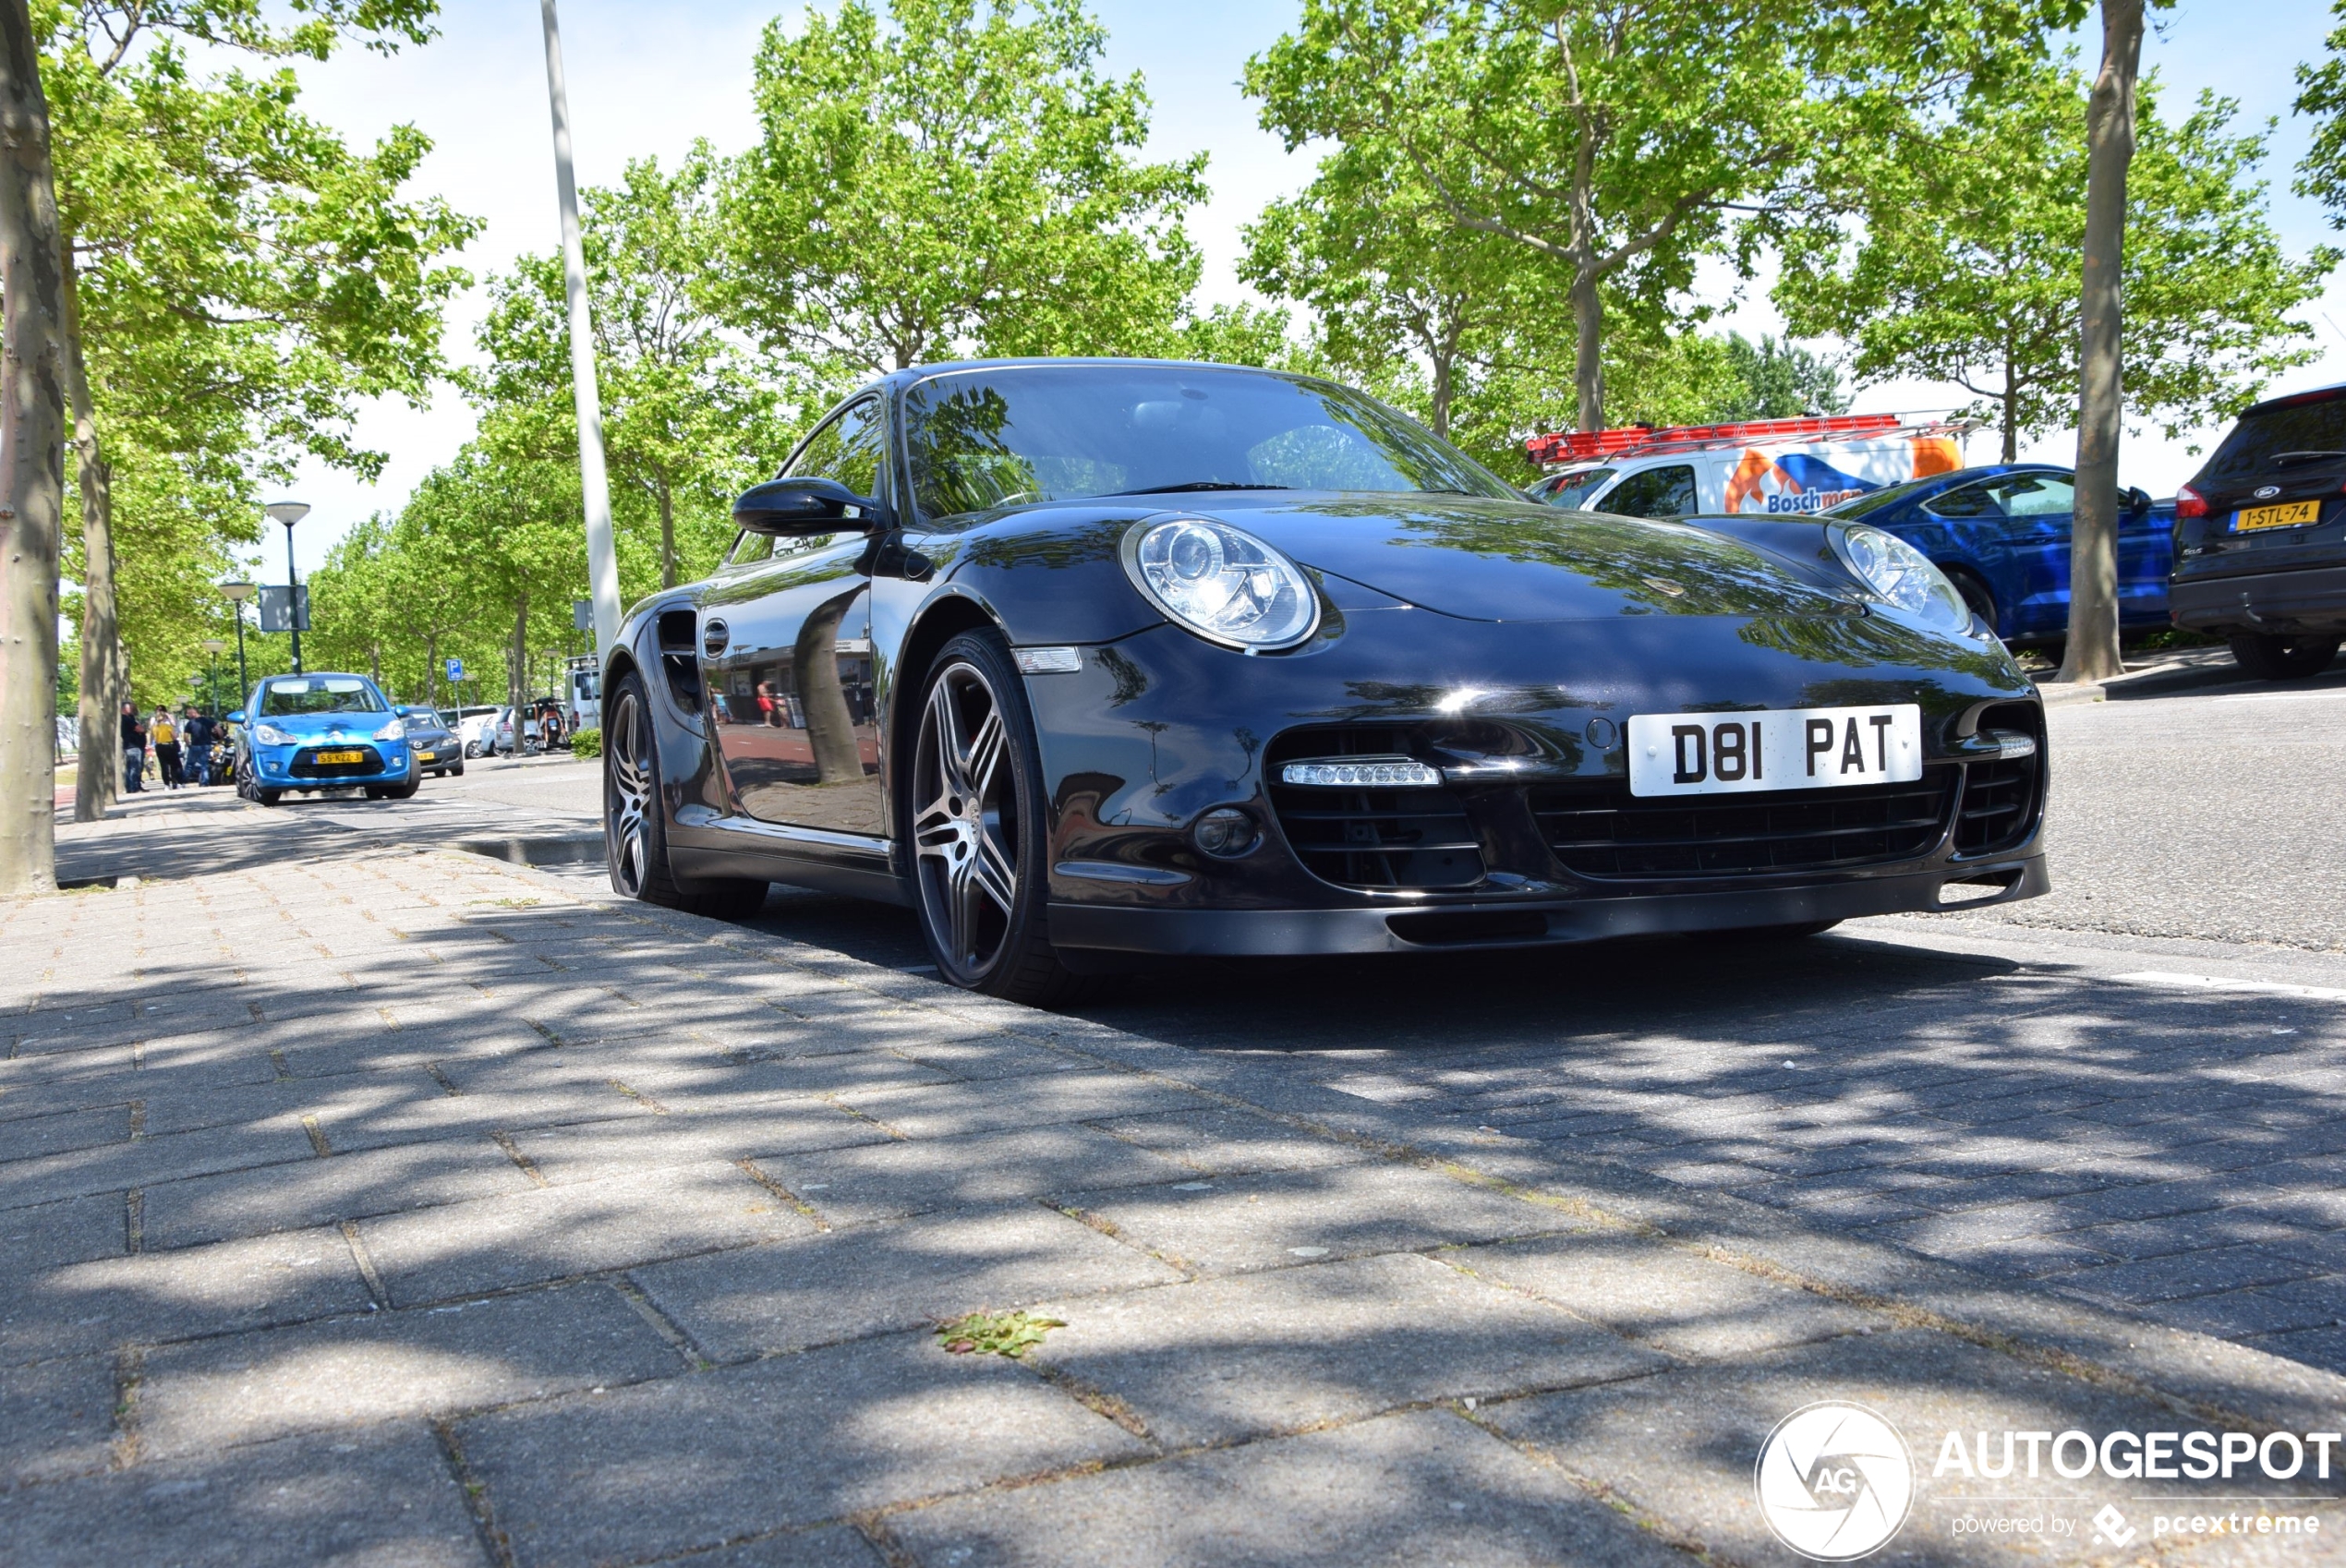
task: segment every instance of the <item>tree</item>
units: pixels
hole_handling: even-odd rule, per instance
[[[265,61],[325,55],[351,36],[382,49],[429,37],[432,0],[311,0],[280,21],[252,0],[95,0],[74,7],[44,6],[44,67],[56,86],[61,204],[67,236],[67,370],[79,466],[84,717],[108,724],[129,679],[121,657],[138,622],[172,628],[171,658],[186,661],[219,608],[203,591],[228,542],[254,537],[253,486],[299,450],[368,472],[381,457],[351,450],[345,435],[358,399],[394,392],[419,402],[436,368],[440,307],[464,276],[433,261],[473,232],[440,202],[403,203],[398,194],[429,144],[410,127],[398,127],[369,155],[356,155],[294,108],[298,88],[291,71],[195,77],[188,50],[234,51]],[[99,815],[112,796],[113,765],[85,751],[77,814]],[[117,591],[117,556],[146,559],[148,582],[171,584],[167,607]],[[165,506],[161,520],[127,510],[126,465],[148,469],[144,496]],[[198,549],[162,548],[158,528],[183,544],[191,504],[206,514]],[[175,483],[155,471],[178,465]]]
[[[24,0],[0,0],[0,895],[18,895],[54,888],[54,684],[56,676],[59,539],[63,512],[64,385],[59,346],[65,327],[57,206],[51,171],[50,127],[35,37]]]
[[[707,282],[720,252],[723,229],[713,199],[720,171],[715,154],[703,143],[670,175],[653,159],[630,163],[619,187],[586,191],[581,223],[595,328],[607,464],[618,489],[614,510],[622,531],[657,528],[658,584],[664,587],[710,570],[733,537],[730,502],[749,484],[773,471],[788,444],[778,420],[776,391],[707,304]],[[511,440],[538,457],[577,452],[562,268],[559,256],[524,258],[491,286],[492,308],[478,337],[490,364],[473,382],[479,398],[503,410]]]
[[[2050,14],[2068,15],[2072,0],[1955,0],[1925,7],[1894,0],[1307,0],[1300,28],[1250,62],[1244,82],[1291,150],[1316,137],[1382,144],[1405,160],[1458,227],[1497,236],[1563,267],[1573,324],[1577,424],[1589,430],[1604,424],[1603,350],[1608,308],[1627,310],[1649,331],[1670,317],[1701,255],[1728,248],[1741,264],[1786,213],[1812,211],[1822,199],[1814,178],[1820,161],[1875,137],[1918,106],[1952,96],[2034,47]]]
[[[863,0],[845,0],[834,16],[810,9],[796,38],[769,23],[755,67],[761,139],[734,167],[721,203],[730,247],[724,283],[734,317],[822,388],[970,350],[996,354],[1129,352],[1158,348],[1175,334],[1199,264],[1180,223],[1187,207],[1203,199],[1203,154],[1170,163],[1142,163],[1135,155],[1146,137],[1148,102],[1140,78],[1106,79],[1097,70],[1106,35],[1074,0],[889,0],[887,23]]]
[[[2049,71],[2003,100],[1887,145],[1871,171],[1857,239],[1827,225],[1804,232],[1789,247],[1774,296],[1796,332],[1839,334],[1852,344],[1859,380],[1913,378],[1953,382],[1981,400],[1975,412],[1995,421],[2008,463],[2023,440],[2066,428],[2077,413],[2082,359],[2078,260],[2087,232],[2086,84],[2074,70]],[[2263,183],[2256,178],[2267,132],[2235,134],[2231,102],[2206,95],[2179,125],[2160,117],[2155,80],[2144,86],[2129,197],[2124,259],[2126,407],[2135,421],[2156,421],[2171,436],[2234,412],[2272,375],[2312,358],[2307,330],[2290,314],[2317,293],[2336,251],[2290,259],[2267,217]]]
[[[1845,413],[1852,400],[1844,386],[1839,361],[1818,352],[1764,333],[1756,343],[1732,332],[1723,341],[1726,358],[1737,386],[1702,422],[1720,422]]]

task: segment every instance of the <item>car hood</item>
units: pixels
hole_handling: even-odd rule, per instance
[[[1204,511],[1256,534],[1300,563],[1428,609],[1464,619],[1495,621],[1562,621],[1647,614],[1795,617],[1862,615],[1858,595],[1790,561],[1724,536],[1685,524],[1560,511],[1526,502],[1424,496],[1298,500]]]
[[[302,742],[323,740],[368,741],[394,716],[376,713],[337,713],[264,718],[255,722],[272,727]]]

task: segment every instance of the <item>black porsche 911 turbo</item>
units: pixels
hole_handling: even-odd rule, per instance
[[[1542,508],[1405,416],[1360,393],[1310,378],[1215,365],[1113,359],[938,364],[893,373],[851,396],[734,509],[740,536],[716,574],[635,607],[608,657],[605,797],[611,877],[623,895],[720,915],[753,909],[774,880],[890,900],[916,909],[939,971],[953,983],[1033,1003],[1145,955],[1302,955],[1555,944],[1657,932],[1808,935],[1851,916],[2022,899],[2045,892],[2043,710],[2031,684],[1944,577],[1909,545],[1861,524],[1754,515],[1663,523]]]

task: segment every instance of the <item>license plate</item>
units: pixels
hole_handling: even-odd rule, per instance
[[[1639,797],[1803,790],[1908,782],[1920,778],[1923,758],[1920,711],[1916,704],[1717,714],[1641,715],[1627,723],[1631,793]]]
[[[2319,522],[2319,501],[2305,501],[2242,510],[2236,513],[2235,531],[2243,532],[2267,528],[2312,525]]]
[[[366,755],[362,751],[353,750],[321,751],[314,754],[314,761],[320,765],[356,764],[363,761]]]
[[[436,753],[427,750],[420,750],[416,753],[417,760],[426,763],[433,762],[436,758]]]

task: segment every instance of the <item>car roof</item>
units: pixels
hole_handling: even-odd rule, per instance
[[[2239,416],[2243,418],[2271,410],[2294,405],[2328,401],[2346,396],[2346,381],[2306,390],[2260,401],[2243,410]]]

